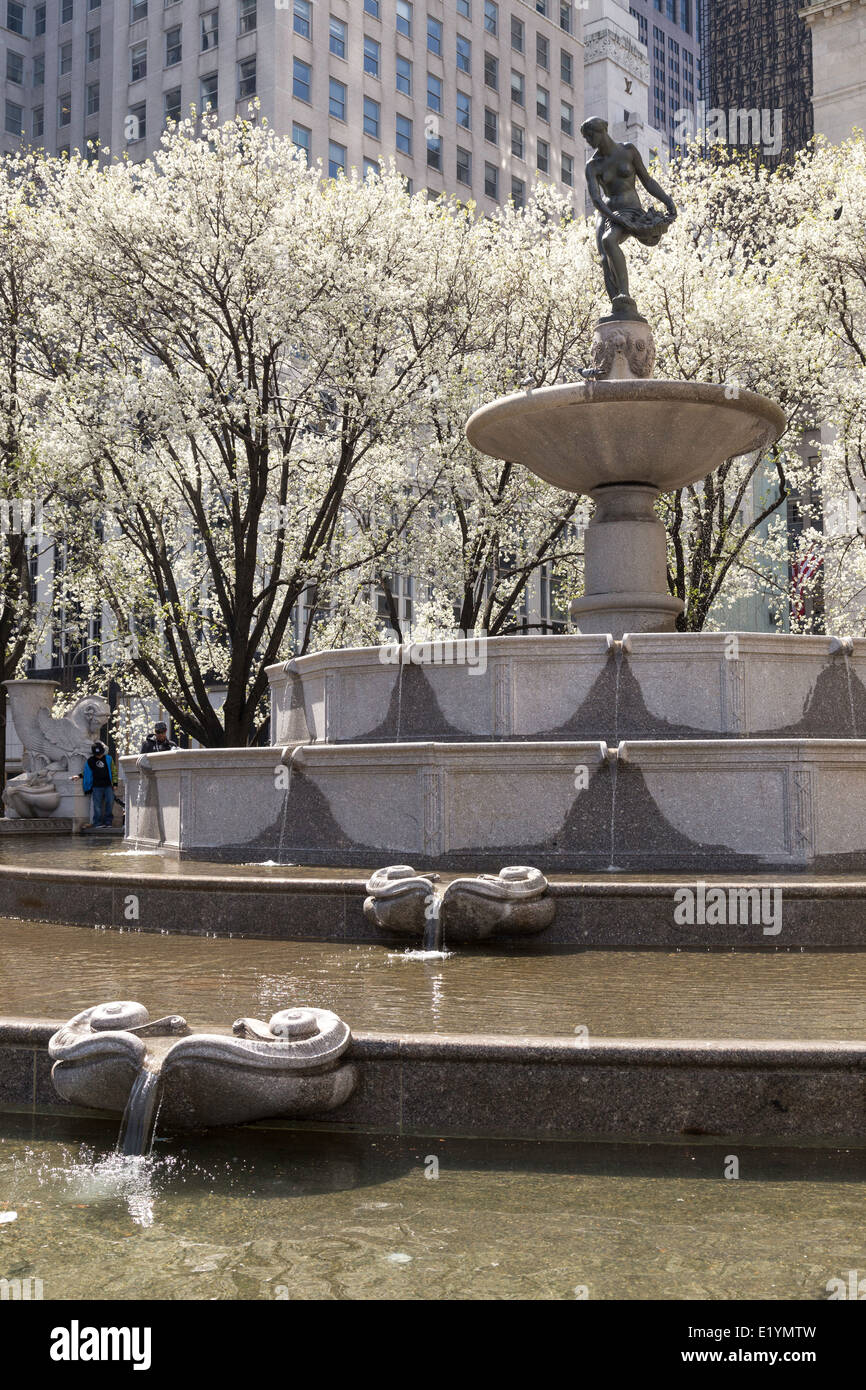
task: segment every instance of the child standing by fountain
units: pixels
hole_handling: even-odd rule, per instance
[[[102,743],[97,741],[92,746],[91,756],[86,760],[83,771],[82,790],[86,793],[90,792],[92,797],[91,828],[103,828],[111,826],[114,797],[113,791],[114,771],[112,759]]]

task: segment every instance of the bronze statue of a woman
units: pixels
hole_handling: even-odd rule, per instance
[[[612,305],[612,319],[641,320],[634,301],[629,295],[628,270],[621,246],[630,236],[649,246],[658,245],[664,232],[678,215],[672,200],[649,174],[637,149],[633,144],[619,144],[610,136],[606,120],[596,117],[583,122],[581,133],[594,151],[585,168],[587,191],[596,210],[596,240],[603,267],[606,289]],[[663,203],[667,211],[643,208],[636,190],[638,180],[650,195]]]

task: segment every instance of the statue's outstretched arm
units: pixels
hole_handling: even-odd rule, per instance
[[[635,146],[631,144],[630,148],[633,154],[635,173],[637,178],[649,194],[663,203],[674,217],[677,215],[677,210],[671,197],[662,188],[655,179],[650,176],[639,152]]]

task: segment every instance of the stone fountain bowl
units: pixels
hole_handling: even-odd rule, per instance
[[[756,393],[716,384],[648,379],[587,382],[546,387],[501,398],[475,411],[466,424],[467,439],[481,452],[525,466],[546,481],[570,493],[587,493],[603,485],[627,482],[648,484],[660,491],[676,490],[706,476],[728,458],[768,448],[786,428],[786,418],[779,405]]]

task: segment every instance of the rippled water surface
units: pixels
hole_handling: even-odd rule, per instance
[[[44,1299],[575,1299],[827,1299],[827,1281],[866,1266],[862,1214],[866,1200],[866,1155],[861,1151],[742,1150],[739,1181],[725,1180],[727,1154],[716,1146],[556,1146],[379,1139],[260,1130],[224,1131],[191,1142],[159,1143],[151,1159],[123,1159],[112,1153],[113,1131],[91,1125],[85,1140],[67,1122],[0,1115],[0,1219],[0,1259],[0,1278],[41,1280]]]
[[[186,937],[0,919],[0,1014],[64,1019],[90,1005],[113,999],[138,999],[156,1015],[182,1012],[193,1025],[228,1023],[245,1014],[263,1018],[291,1004],[333,1008],[356,1030],[367,1029],[573,1036],[582,1027],[593,1037],[771,1038],[848,1040],[866,1038],[866,954],[803,954],[607,952],[597,951],[523,955],[454,953],[443,959],[428,959],[381,946]]]

